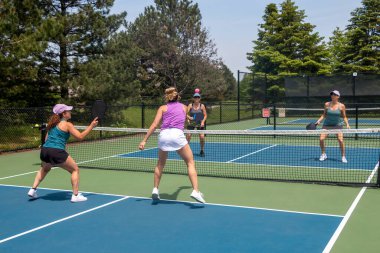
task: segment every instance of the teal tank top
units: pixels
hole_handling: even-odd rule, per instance
[[[336,110],[331,110],[330,105],[329,106],[326,113],[326,117],[323,125],[326,126],[337,126],[342,125],[343,121],[341,117],[341,112],[340,107]]]
[[[46,141],[43,146],[43,147],[50,148],[62,149],[65,150],[66,143],[70,136],[70,134],[69,132],[65,132],[59,129],[58,126],[54,126],[56,127],[51,128],[48,133],[48,137]]]

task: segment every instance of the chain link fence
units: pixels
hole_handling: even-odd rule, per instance
[[[49,118],[52,114],[52,106],[48,107],[22,108],[16,108],[0,109],[0,153],[5,152],[36,148],[40,147],[41,141],[41,128],[45,122],[46,124]],[[108,105],[104,119],[99,124],[100,126],[109,127],[147,128],[148,128],[153,121],[160,104],[139,104],[137,105],[132,105],[116,106]],[[216,103],[204,103],[208,114],[207,125],[216,125],[240,120],[251,119],[261,117],[261,107],[257,106],[255,107],[250,104],[241,104],[239,105],[235,102],[218,102]],[[72,113],[72,122],[76,125],[88,125],[91,121],[91,106],[74,106]],[[240,113],[237,112],[240,107]]]

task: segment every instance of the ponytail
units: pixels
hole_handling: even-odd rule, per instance
[[[47,128],[46,130],[48,131],[52,128],[56,126],[58,124],[59,124],[63,115],[61,114],[53,114],[50,118],[48,123]]]

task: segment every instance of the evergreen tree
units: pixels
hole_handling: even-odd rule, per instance
[[[105,43],[110,36],[116,32],[125,21],[126,12],[110,16],[109,13],[114,1],[110,0],[51,0],[38,2],[39,6],[43,12],[43,18],[54,20],[50,29],[50,35],[47,41],[49,45],[47,49],[41,56],[40,60],[42,64],[41,68],[46,76],[53,81],[53,85],[60,91],[62,99],[69,97],[69,88],[74,77],[78,75],[78,69],[80,65],[97,56],[103,52],[103,48]]]
[[[248,58],[254,64],[251,68],[253,72],[260,72],[275,75],[294,75],[303,73],[308,74],[321,74],[328,73],[330,70],[328,63],[328,53],[318,33],[313,33],[314,26],[304,21],[306,16],[304,10],[299,10],[295,3],[290,0],[286,0],[280,5],[282,10],[278,10],[276,4],[270,4],[266,7],[264,16],[263,17],[264,23],[260,25],[258,37],[254,44],[253,52],[248,54]]]
[[[342,62],[345,57],[344,49],[347,44],[347,39],[346,35],[343,31],[338,28],[337,28],[333,31],[333,35],[330,39],[328,43],[328,46],[330,54],[330,63],[332,70],[333,73],[337,73],[344,72],[344,65]]]
[[[89,61],[79,67],[79,71],[80,75],[74,79],[73,86],[76,96],[72,98],[77,102],[93,101],[97,99],[103,99],[107,104],[118,105],[123,105],[132,102],[141,102],[140,93],[141,84],[137,76],[136,65],[136,60],[140,57],[141,53],[137,46],[133,43],[129,35],[125,32],[121,32],[110,39],[105,46],[104,53],[100,56]]]
[[[30,106],[41,105],[41,102],[50,102],[53,95],[49,90],[49,80],[42,78],[39,68],[38,56],[44,51],[47,45],[44,41],[48,35],[50,24],[50,20],[42,20],[41,15],[41,10],[35,5],[35,1],[29,0],[4,0],[0,2],[0,103],[2,107],[11,106]],[[40,99],[44,95],[44,100]]]
[[[345,72],[355,72],[380,73],[380,21],[379,17],[380,13],[380,0],[362,0],[362,6],[354,10],[351,14],[350,24],[346,28],[347,43],[343,50],[344,56],[342,60]]]

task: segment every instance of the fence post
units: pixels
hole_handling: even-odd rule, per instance
[[[219,104],[220,110],[220,116],[219,114],[220,119],[219,122],[222,123],[222,103],[220,100]]]
[[[141,104],[141,124],[142,128],[145,128],[145,105],[143,101]]]
[[[273,113],[274,119],[273,117],[274,121],[274,125],[273,129],[276,130],[277,121],[275,120],[277,119],[276,114],[276,106],[274,103],[273,108]]]

